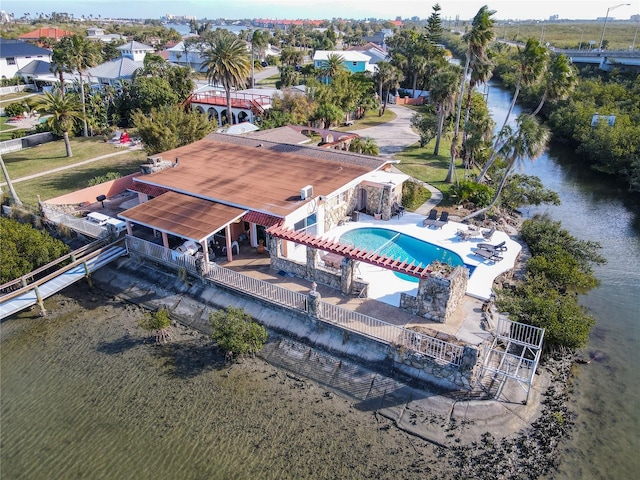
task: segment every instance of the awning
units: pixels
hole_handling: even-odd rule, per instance
[[[276,225],[281,225],[284,219],[267,214],[254,211],[249,211],[243,218],[244,221],[267,227],[270,227]]]
[[[248,211],[170,191],[149,201],[136,206],[119,214],[120,218],[151,228],[197,242],[201,242],[215,233],[241,218]]]
[[[128,190],[145,194],[152,197],[157,197],[165,193],[171,191],[162,187],[151,185],[145,183],[139,182],[134,181],[128,188]]]

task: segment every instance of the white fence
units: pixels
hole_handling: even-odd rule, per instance
[[[318,318],[346,330],[352,331],[398,347],[421,353],[439,362],[460,366],[462,359],[464,347],[388,323],[378,319],[322,301],[319,302]],[[303,312],[308,312],[307,295],[289,290],[212,263],[205,267],[201,267],[206,279],[216,284],[250,295],[278,306],[282,306]],[[177,252],[132,236],[126,235],[126,245],[128,250],[147,257],[159,263],[172,267],[184,268],[193,275],[200,275],[196,258],[189,255],[182,255]]]
[[[45,208],[45,216],[49,221],[66,226],[75,231],[93,238],[100,238],[104,237],[108,234],[108,230],[106,226],[100,226],[92,222],[90,222],[84,219],[53,210]]]
[[[23,137],[0,142],[0,154],[3,154],[15,151],[19,151],[25,148],[31,147],[56,140],[53,134],[49,132],[44,132]]]

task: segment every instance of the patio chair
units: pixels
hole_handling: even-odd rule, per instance
[[[506,242],[504,241],[500,243],[495,245],[494,245],[487,243],[478,243],[477,248],[485,250],[497,252],[502,251],[506,251],[507,249]]]
[[[395,201],[392,205],[391,216],[397,216],[398,218],[403,215],[404,215],[405,211],[405,207],[404,207],[400,205],[396,202]]]
[[[490,241],[493,235],[496,231],[496,227],[494,226],[492,226],[492,228],[490,230],[484,231],[482,233],[483,238]]]
[[[475,250],[474,254],[486,260],[492,261],[494,263],[501,261],[504,258],[495,251],[486,250],[481,248],[479,248]]]
[[[436,228],[441,228],[448,223],[448,212],[445,211],[441,213],[439,220],[438,220],[432,225]]]
[[[433,225],[437,220],[438,213],[436,209],[432,209],[429,214],[429,215],[423,222],[423,226],[427,227]]]

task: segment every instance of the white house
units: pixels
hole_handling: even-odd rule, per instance
[[[144,67],[144,58],[148,52],[153,52],[154,48],[138,42],[132,41],[116,48],[121,51],[121,57],[97,66],[87,70],[87,76],[101,85],[110,85],[116,87],[120,87],[123,80],[131,80],[135,71]]]
[[[8,79],[14,77],[19,70],[25,67],[34,60],[38,60],[47,62],[51,62],[52,51],[39,47],[33,45],[29,43],[19,40],[6,39],[0,38],[0,77]]]

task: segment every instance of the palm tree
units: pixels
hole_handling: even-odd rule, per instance
[[[57,44],[54,50],[54,62],[59,65],[66,71],[70,73],[77,72],[79,76],[80,86],[80,93],[83,117],[83,136],[88,137],[88,130],[86,118],[85,95],[84,89],[83,72],[88,68],[97,65],[101,57],[99,52],[95,44],[89,40],[78,35],[64,36]],[[56,51],[59,57],[56,58]]]
[[[374,76],[378,84],[380,100],[382,105],[379,112],[379,117],[385,114],[387,104],[389,91],[399,83],[403,78],[402,73],[399,69],[388,62],[379,62],[376,64],[377,70]],[[386,88],[386,96],[385,93],[385,86]]]
[[[576,82],[575,72],[569,59],[563,53],[552,57],[548,64],[547,69],[544,75],[546,80],[545,89],[539,105],[531,115],[536,117],[547,99],[552,101],[565,99],[573,88]]]
[[[490,205],[467,216],[461,221],[464,221],[479,215],[492,208],[497,202],[508,178],[517,164],[527,159],[532,161],[539,157],[544,151],[550,138],[550,134],[549,130],[538,122],[536,118],[528,114],[524,113],[519,115],[516,121],[516,127],[515,131],[509,126],[505,126],[505,136],[506,140],[500,149],[500,153],[505,160],[506,165],[504,173],[492,201]]]
[[[335,53],[331,53],[327,56],[327,60],[322,64],[321,71],[325,78],[328,79],[327,83],[330,83],[331,79],[332,79],[341,73],[345,71],[344,61],[344,57]]]
[[[211,38],[211,46],[204,54],[205,60],[203,64],[208,80],[212,83],[219,82],[225,90],[227,105],[227,115],[229,124],[233,124],[233,119],[231,99],[231,88],[244,88],[246,84],[246,80],[250,73],[250,59],[246,48],[246,44],[234,34],[227,30],[223,29],[217,29],[213,34]]]
[[[466,54],[466,61],[458,98],[457,111],[451,150],[451,156],[449,168],[445,182],[452,183],[455,172],[455,158],[457,154],[457,148],[459,140],[459,131],[462,102],[466,80],[469,75],[469,71],[472,59],[476,59],[476,65],[487,58],[486,52],[488,45],[494,37],[494,30],[493,32],[494,21],[491,17],[496,11],[490,10],[485,4],[477,13],[473,20],[471,30],[462,37],[468,44],[468,48]]]
[[[450,114],[453,108],[458,88],[457,89],[460,75],[459,69],[453,67],[442,71],[437,74],[433,81],[433,87],[429,93],[431,101],[435,104],[438,115],[438,126],[435,146],[434,151],[434,155],[438,155],[443,128],[445,118]]]
[[[11,195],[15,204],[22,207],[23,203],[20,200],[15,190],[12,182],[10,178],[4,162],[0,154],[0,167],[3,173]]]
[[[355,137],[351,142],[349,146],[349,151],[367,155],[377,156],[379,153],[379,148],[375,141],[370,137]]]
[[[67,157],[72,157],[72,152],[69,137],[69,133],[77,120],[82,120],[85,118],[82,112],[82,106],[76,94],[62,95],[58,89],[53,92],[45,92],[42,98],[39,99],[35,106],[39,112],[50,115],[46,120],[46,124],[58,135],[63,134]]]
[[[267,37],[264,32],[260,30],[256,30],[251,36],[250,40],[251,46],[251,88],[255,88],[254,67],[255,62],[254,57],[257,52],[259,57],[261,60],[268,43]]]
[[[506,137],[506,127],[522,86],[528,86],[532,85],[539,80],[544,70],[548,56],[548,49],[540,43],[537,39],[529,38],[524,48],[519,50],[518,57],[519,65],[517,81],[511,103],[506,115],[504,122],[494,142],[493,151],[491,156],[476,179],[480,183],[497,157],[498,151],[502,148],[500,144]]]

